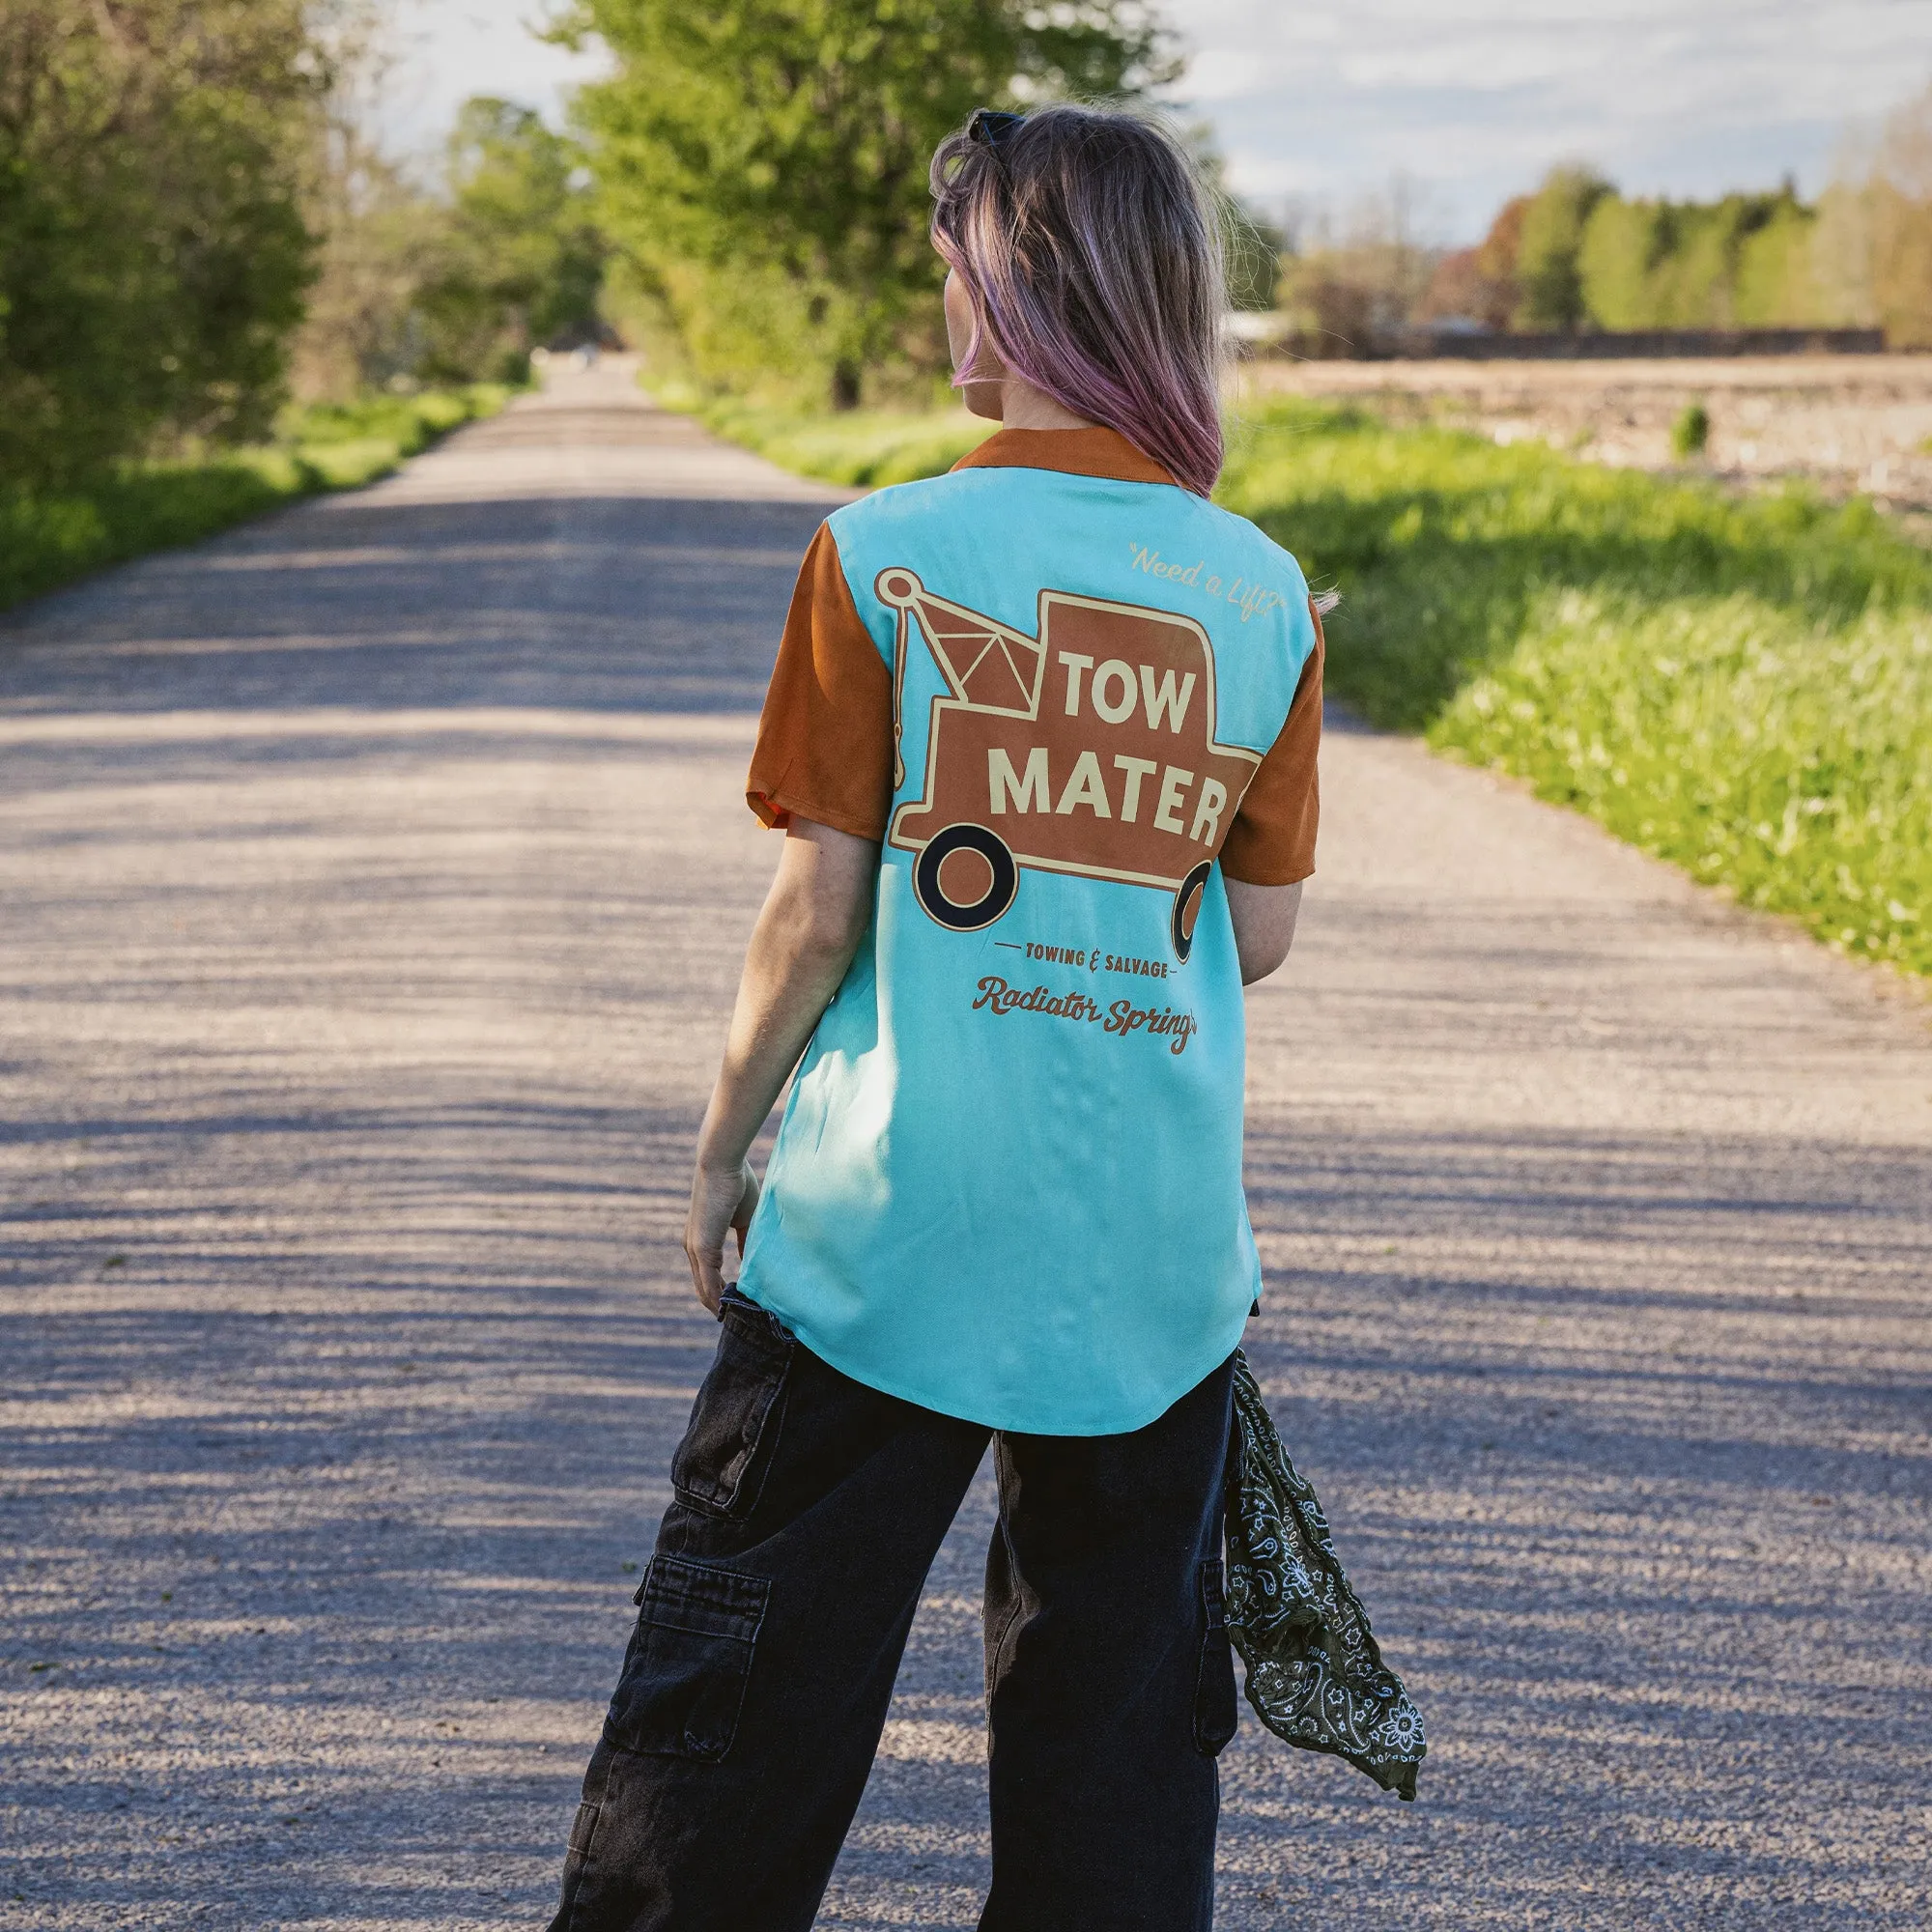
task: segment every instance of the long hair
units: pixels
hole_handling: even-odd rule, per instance
[[[931,165],[933,245],[966,285],[977,317],[969,370],[983,331],[1008,368],[1070,412],[1116,430],[1202,497],[1210,494],[1225,456],[1219,412],[1220,332],[1227,296],[1220,229],[1198,173],[1180,143],[1159,123],[1132,112],[1055,104],[1007,125],[996,145],[963,128],[940,144]]]

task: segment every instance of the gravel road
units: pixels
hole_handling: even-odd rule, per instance
[[[744,940],[776,852],[742,808],[743,760],[797,555],[834,497],[649,411],[611,363],[462,434],[387,483],[119,571],[0,622],[0,1926],[45,1928],[503,1928],[540,1924],[682,1420],[714,1339],[675,1252],[685,1165]],[[1224,1762],[1223,1927],[1861,1928],[1932,1923],[1927,1421],[1932,1402],[1932,1030],[1925,1006],[1507,787],[1338,721],[1325,751],[1322,860],[1290,966],[1252,996],[1251,1194],[1271,1289],[1250,1350],[1432,1734],[1420,1804],[1399,1806],[1343,1765],[1288,1752],[1249,1720]],[[820,1925],[971,1927],[986,1871],[976,1602],[990,1499],[980,1490],[934,1570],[880,1761]]]

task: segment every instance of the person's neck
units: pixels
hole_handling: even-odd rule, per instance
[[[1096,427],[1094,422],[1069,411],[1030,384],[1018,378],[1009,376],[1001,383],[1002,406],[1000,419],[1005,428],[1016,430],[1076,430]]]

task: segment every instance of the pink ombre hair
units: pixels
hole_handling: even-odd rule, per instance
[[[975,354],[981,328],[1008,368],[1075,414],[1115,429],[1188,489],[1206,497],[1212,489],[1225,457],[1219,407],[1220,331],[1226,298],[1220,229],[1198,173],[1179,142],[1160,124],[1130,112],[1057,104],[1030,113],[992,146],[963,129],[940,144],[931,165],[933,245],[965,284],[976,314]]]

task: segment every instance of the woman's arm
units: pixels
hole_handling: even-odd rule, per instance
[[[722,1065],[700,1131],[684,1244],[698,1299],[715,1315],[723,1290],[723,1249],[727,1229],[737,1231],[740,1253],[760,1190],[745,1157],[830,1001],[843,980],[870,917],[879,850],[877,843],[795,817],[787,830],[778,870],[750,943]]]
[[[1300,882],[1283,886],[1259,886],[1223,876],[1244,986],[1272,974],[1285,961],[1293,943],[1302,890]]]

